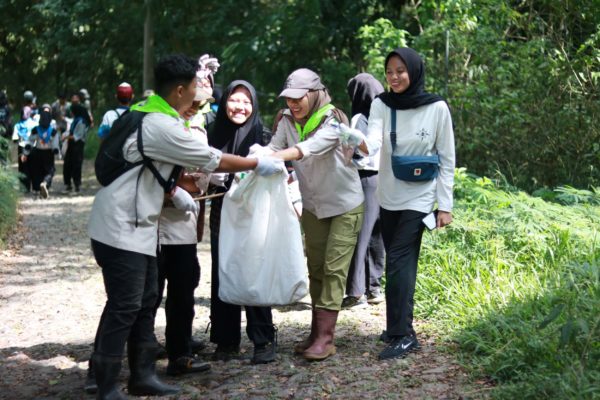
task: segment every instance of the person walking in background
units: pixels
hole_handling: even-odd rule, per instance
[[[298,178],[303,206],[301,224],[305,234],[305,243],[310,284],[309,289],[313,307],[310,336],[295,346],[294,350],[308,360],[324,360],[335,353],[334,332],[346,286],[348,270],[362,223],[364,198],[357,169],[351,162],[353,149],[342,146],[337,133],[339,124],[348,122],[347,117],[331,104],[330,96],[316,73],[304,68],[295,71],[289,76],[279,97],[285,98],[288,108],[283,111],[269,148],[275,151],[273,155],[287,161],[291,161]]]
[[[13,131],[12,117],[11,108],[8,102],[8,99],[5,92],[2,90],[0,90],[0,166],[4,165],[8,162],[9,158],[9,140],[12,135]]]
[[[270,132],[264,126],[260,117],[258,101],[255,89],[249,82],[237,80],[230,83],[223,93],[215,121],[210,127],[208,139],[211,146],[221,149],[224,153],[247,156],[253,144],[266,145],[270,138]],[[223,302],[219,297],[219,236],[223,198],[212,199],[210,217],[212,272],[211,288],[210,331],[210,340],[218,345],[212,359],[225,361],[238,355],[241,341],[241,306]],[[270,307],[245,306],[247,321],[246,333],[255,346],[251,362],[255,364],[269,363],[276,359],[275,329]],[[212,174],[211,183],[218,187],[217,193],[226,193],[233,181],[233,174]]]
[[[57,96],[57,100],[51,104],[52,110],[52,117],[55,121],[56,129],[61,136],[68,128],[68,124],[66,118],[69,105],[67,101],[66,95],[64,92],[60,92]]]
[[[420,55],[412,48],[398,48],[388,54],[385,60],[385,74],[390,90],[382,94],[373,101],[370,112],[367,138],[358,129],[349,133],[349,140],[367,154],[375,153],[381,147],[379,178],[377,193],[381,208],[381,225],[386,254],[386,333],[388,344],[379,355],[380,360],[401,357],[420,347],[413,324],[414,295],[422,235],[425,226],[423,220],[437,204],[436,227],[441,228],[452,222],[453,188],[455,153],[453,127],[449,109],[443,97],[425,92],[425,67]],[[416,155],[421,161],[425,157],[429,164],[410,165]],[[402,163],[391,163],[400,156]]]
[[[17,143],[18,155],[18,172],[21,174],[19,178],[25,192],[28,193],[31,191],[31,178],[27,158],[24,153],[31,131],[37,124],[33,119],[31,115],[32,113],[32,107],[26,106],[22,108],[19,122],[14,125],[12,138],[13,142]]]
[[[106,112],[103,117],[97,133],[100,140],[103,140],[108,134],[115,120],[119,118],[124,113],[128,111],[132,100],[134,96],[134,92],[132,87],[128,82],[124,82],[119,84],[116,91],[116,98],[118,102],[118,106],[117,107]]]
[[[55,171],[55,162],[54,157],[59,154],[60,144],[59,136],[52,118],[52,107],[48,104],[44,104],[40,109],[39,115],[40,117],[38,125],[32,129],[25,146],[23,154],[29,166],[29,171],[31,178],[32,190],[40,192],[40,196],[45,199],[49,197],[49,191]]]
[[[365,211],[363,224],[349,270],[346,291],[347,296],[342,303],[342,309],[364,306],[368,303],[377,304],[385,300],[381,291],[381,279],[384,271],[385,255],[383,240],[381,233],[379,210],[379,204],[376,197],[379,163],[379,154],[365,158],[358,153],[353,156],[353,161],[357,167],[365,197]],[[358,129],[366,135],[371,104],[374,98],[384,91],[382,84],[369,73],[360,73],[348,81],[347,89],[352,105],[352,112],[351,127]]]
[[[68,142],[66,152],[64,156],[63,173],[63,179],[66,193],[71,192],[73,183],[76,194],[80,191],[85,141],[92,122],[88,111],[84,106],[80,104],[78,95],[73,95],[70,109],[73,119],[70,125],[66,139]]]

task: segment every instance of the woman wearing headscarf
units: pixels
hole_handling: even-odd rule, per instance
[[[75,192],[79,192],[81,184],[81,174],[84,155],[84,150],[85,142],[92,120],[87,108],[80,104],[74,102],[71,106],[70,111],[73,117],[69,130],[69,134],[67,138],[68,142],[66,153],[64,157],[63,172],[63,180],[67,191],[71,191],[71,182],[75,188]],[[74,95],[71,100],[76,102],[79,97]]]
[[[31,180],[29,164],[27,161],[27,157],[25,154],[25,147],[32,130],[37,124],[32,117],[32,107],[26,106],[22,108],[19,121],[14,125],[12,138],[13,142],[17,143],[18,153],[18,171],[21,175],[19,179],[23,185],[26,193],[31,192]]]
[[[425,217],[431,213],[436,203],[438,210],[434,221],[438,229],[451,223],[452,218],[455,153],[453,128],[449,108],[442,97],[424,91],[425,69],[423,61],[415,50],[408,48],[398,48],[388,54],[385,60],[385,74],[390,90],[373,100],[368,123],[368,141],[366,141],[360,132],[351,134],[353,140],[364,152],[364,143],[369,142],[370,146],[369,153],[381,147],[379,182],[377,193],[381,208],[381,223],[386,255],[386,308],[388,345],[379,355],[380,359],[403,357],[409,352],[418,348],[419,344],[413,326],[414,295],[418,262]],[[392,166],[392,158],[402,157],[403,161],[414,160],[415,156],[438,162],[416,167],[410,164]]]
[[[27,140],[24,150],[24,154],[27,158],[29,165],[29,170],[31,175],[32,187],[34,191],[40,191],[41,198],[48,198],[50,189],[55,171],[55,164],[54,157],[59,154],[60,143],[59,136],[52,118],[52,110],[50,104],[44,104],[41,109],[40,113],[39,124],[31,130],[31,133]]]
[[[353,155],[353,161],[358,168],[365,199],[365,211],[363,224],[350,267],[346,290],[347,297],[342,302],[342,309],[364,306],[368,303],[377,304],[384,300],[381,290],[381,283],[384,267],[385,254],[379,219],[379,204],[376,198],[376,191],[378,179],[379,159],[379,153],[369,157],[364,157],[359,154]],[[384,91],[382,84],[369,73],[360,73],[348,81],[347,91],[352,103],[352,112],[351,127],[355,128],[366,134],[372,101]]]
[[[303,68],[295,71],[289,76],[279,97],[285,98],[288,108],[283,111],[269,148],[276,151],[275,156],[291,162],[298,178],[303,207],[301,221],[304,232],[309,276],[309,289],[313,306],[311,328],[308,338],[295,346],[295,352],[310,360],[324,360],[335,353],[334,332],[345,289],[348,270],[362,223],[364,197],[357,169],[351,161],[353,149],[342,146],[337,132],[339,123],[349,123],[344,113],[331,104],[331,98],[316,72]]]
[[[253,144],[266,145],[270,138],[270,132],[264,127],[260,116],[255,88],[249,82],[237,80],[230,83],[223,93],[214,123],[209,126],[208,140],[210,145],[227,153],[246,157]],[[212,359],[225,361],[238,355],[241,338],[241,306],[223,302],[219,297],[219,237],[222,203],[222,197],[212,199],[210,217],[212,265],[210,327],[210,341],[218,345]],[[270,307],[245,306],[247,325],[246,331],[254,346],[254,352],[251,362],[255,364],[269,363],[276,359],[275,331]],[[222,193],[228,190],[233,180],[233,176],[228,174],[212,174],[211,183],[218,187],[217,191]]]

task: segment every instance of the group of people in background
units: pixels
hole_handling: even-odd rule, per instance
[[[388,90],[373,76],[363,72],[349,79],[347,89],[352,105],[350,118],[335,105],[319,75],[310,69],[298,68],[288,76],[278,97],[285,101],[271,129],[262,123],[256,89],[249,81],[233,80],[221,93],[215,88],[214,75],[220,66],[216,59],[205,55],[196,61],[182,55],[166,56],[155,67],[156,92],[134,105],[132,86],[124,82],[116,87],[117,107],[104,113],[98,132],[101,141],[107,141],[114,123],[128,112],[144,113],[140,135],[144,150],[133,133],[122,146],[126,161],[136,163],[146,156],[165,179],[177,170],[177,185],[166,190],[143,164],[126,171],[113,182],[97,191],[88,227],[93,253],[102,271],[108,299],[99,322],[85,388],[102,399],[124,399],[117,380],[126,342],[130,369],[129,393],[136,395],[165,395],[177,393],[178,388],[161,382],[155,372],[155,361],[161,349],[154,334],[154,321],[165,291],[167,374],[174,376],[209,370],[211,365],[196,355],[207,345],[192,336],[194,292],[201,278],[196,246],[204,230],[205,202],[197,197],[211,197],[209,218],[212,265],[210,320],[210,341],[217,345],[211,359],[225,361],[240,356],[242,309],[246,310],[246,332],[254,347],[252,364],[272,363],[277,357],[277,332],[270,307],[239,306],[219,300],[219,234],[223,197],[232,185],[235,172],[253,170],[265,177],[286,169],[298,179],[302,203],[300,220],[304,234],[312,308],[310,330],[295,345],[293,351],[307,360],[324,360],[336,354],[335,330],[340,310],[386,302],[386,327],[379,359],[398,358],[420,347],[413,325],[414,292],[425,217],[437,208],[434,225],[440,228],[452,222],[452,196],[455,156],[452,121],[446,100],[425,90],[425,68],[422,58],[411,48],[397,48],[385,58],[385,80]],[[93,120],[81,94],[36,108],[32,92],[24,93],[27,101],[11,137],[19,143],[19,171],[23,172],[23,185],[47,198],[54,171],[54,156],[63,155],[65,164],[64,187],[79,191],[85,139]],[[398,178],[391,161],[394,156],[437,156],[439,160],[433,179],[408,181]],[[386,277],[385,293],[381,290],[384,272]]]
[[[84,146],[88,131],[93,124],[89,94],[85,88],[73,94],[68,102],[65,94],[59,94],[53,103],[44,103],[39,107],[33,91],[27,90],[23,93],[23,104],[17,122],[13,121],[10,108],[4,92],[0,92],[0,132],[5,139],[13,141],[17,146],[17,159],[22,189],[27,193],[33,192],[43,198],[48,198],[55,171],[55,157],[64,159],[63,177],[66,192],[79,191],[81,186],[81,174]],[[6,147],[2,153],[3,160],[8,161],[8,150]]]

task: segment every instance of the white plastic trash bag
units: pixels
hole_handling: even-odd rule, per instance
[[[219,239],[219,297],[224,302],[241,305],[260,306],[285,305],[300,301],[307,293],[307,270],[305,266],[303,247],[299,222],[290,200],[287,185],[287,171],[265,178],[251,172],[238,183],[234,182],[223,201]]]

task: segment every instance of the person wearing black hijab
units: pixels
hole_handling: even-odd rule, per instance
[[[92,122],[88,109],[84,106],[78,103],[80,98],[79,95],[72,95],[72,104],[70,108],[70,112],[73,118],[69,128],[69,133],[67,138],[68,142],[66,153],[64,156],[63,173],[63,179],[66,191],[70,192],[73,184],[76,192],[79,192],[81,184],[81,174],[84,155],[84,149],[86,137]]]
[[[424,91],[425,69],[423,61],[415,50],[408,48],[398,48],[388,54],[385,60],[385,74],[390,90],[378,96],[372,103],[368,125],[367,141],[370,145],[369,154],[381,149],[377,195],[381,209],[381,226],[386,254],[386,334],[389,344],[379,355],[380,359],[399,358],[420,347],[413,326],[413,313],[417,268],[425,219],[438,204],[433,228],[440,228],[452,222],[453,198],[452,194],[455,160],[454,137],[451,116],[448,106],[442,97]],[[406,176],[392,169],[392,157],[406,157],[415,156],[433,158],[437,155],[439,162],[432,169],[437,171],[426,178],[422,168],[410,169],[412,176]],[[362,150],[364,144],[359,141]]]
[[[209,126],[208,139],[209,145],[219,149],[226,153],[247,157],[251,146],[255,144],[264,145],[268,144],[271,135],[269,130],[265,128],[260,117],[256,92],[251,84],[242,80],[237,80],[230,83],[222,95],[214,123]],[[210,325],[210,341],[218,345],[212,359],[225,361],[238,355],[241,339],[241,307],[221,301],[218,295],[219,289],[219,232],[223,199],[219,197],[211,200],[210,222],[212,267]],[[245,306],[247,321],[247,335],[254,345],[253,364],[268,363],[274,361],[276,356],[275,329],[273,324],[271,308]],[[224,175],[219,179],[210,180],[218,185],[217,192],[227,192],[233,180],[233,176]]]
[[[375,194],[378,180],[379,154],[369,157],[363,157],[356,153],[353,158],[353,162],[357,166],[365,199],[365,210],[363,222],[348,274],[346,289],[346,296],[342,302],[342,309],[366,306],[367,302],[371,304],[380,304],[384,299],[381,290],[381,279],[383,274],[385,255],[379,220],[379,205]],[[360,73],[348,81],[347,91],[352,103],[352,114],[351,127],[358,129],[367,135],[368,121],[371,105],[376,96],[384,91],[382,84],[369,73]]]
[[[59,154],[59,137],[52,118],[52,110],[50,104],[44,104],[41,109],[38,127],[33,128],[25,146],[24,153],[28,159],[33,191],[39,191],[42,198],[48,198],[50,189],[55,171],[55,164],[54,159],[55,155]]]

